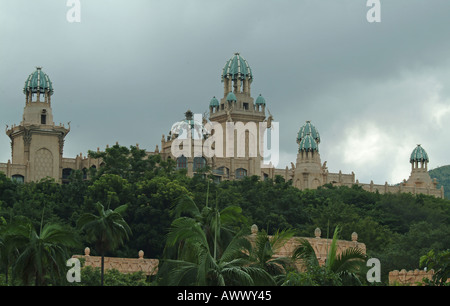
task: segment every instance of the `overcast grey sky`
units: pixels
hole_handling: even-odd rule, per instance
[[[81,23],[69,23],[65,17],[69,9],[65,0],[0,0],[0,125],[20,124],[25,103],[22,91],[25,79],[39,66],[50,76],[55,90],[52,100],[54,120],[57,124],[71,122],[72,130],[66,138],[64,157],[69,157],[117,142],[127,146],[139,143],[142,148],[153,150],[174,123],[182,118],[187,108],[198,114],[207,111],[212,96],[222,97],[223,91],[220,75],[226,61],[237,51],[247,60],[253,71],[252,96],[263,95],[274,118],[280,125],[281,169],[295,161],[297,149],[296,134],[306,120],[311,120],[321,134],[320,152],[330,171],[348,173],[354,171],[360,182],[395,183],[408,178],[410,172],[409,155],[418,143],[428,151],[431,168],[450,164],[450,45],[450,0],[381,0],[381,23],[369,23],[366,18],[367,11],[366,0],[127,0],[81,0]],[[0,163],[10,159],[10,141],[3,131],[0,135]]]

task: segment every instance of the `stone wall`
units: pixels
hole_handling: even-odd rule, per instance
[[[402,285],[415,286],[423,284],[423,279],[426,278],[431,279],[434,274],[434,270],[427,271],[421,270],[415,269],[417,270],[412,270],[406,271],[404,268],[400,271],[396,270],[389,272],[389,285]]]
[[[306,240],[310,243],[314,250],[318,259],[320,265],[324,264],[331,244],[333,239],[321,238],[321,231],[318,227],[315,231],[315,238],[303,237],[293,237],[289,240],[281,247],[277,251],[274,257],[290,257],[298,246],[299,246],[302,239]],[[347,249],[355,247],[360,249],[364,255],[366,253],[366,245],[363,243],[357,241],[358,237],[357,233],[354,232],[351,237],[351,241],[345,240],[337,240],[337,253],[338,255]],[[256,225],[252,225],[252,233],[249,238],[252,243],[256,237],[258,229]],[[297,262],[297,268],[301,270],[302,268],[301,264]]]
[[[154,275],[158,272],[159,259],[144,259],[144,255],[143,251],[139,251],[139,258],[125,258],[105,257],[105,270],[111,269],[115,269],[122,273],[132,273],[142,271],[147,275]],[[321,231],[317,228],[315,231],[315,238],[299,237],[293,237],[277,250],[279,251],[273,257],[290,257],[293,253],[295,249],[299,246],[301,239],[305,239],[309,241],[315,251],[320,264],[324,264],[332,239],[321,238]],[[354,232],[351,237],[352,241],[338,240],[337,245],[337,253],[340,254],[345,250],[352,247],[360,248],[365,255],[366,249],[365,243],[357,242],[358,235]],[[96,268],[101,266],[101,256],[90,256],[90,248],[85,248],[85,255],[73,255],[72,258],[83,258],[85,261],[84,265]],[[258,229],[256,225],[252,225],[252,233],[249,237],[250,242],[255,240]],[[297,265],[299,269],[302,266]]]
[[[361,184],[357,182],[357,185],[361,186],[365,190],[371,192],[379,192],[380,194],[395,193],[410,193],[414,195],[419,194],[429,195],[440,198],[444,198],[444,188],[442,187],[439,189],[434,188],[434,186],[422,187],[410,186],[406,186],[402,183],[397,185],[389,185],[386,183],[383,185],[379,184],[375,184],[372,182],[369,184]]]
[[[104,264],[105,270],[115,269],[122,273],[132,273],[140,271],[144,272],[147,276],[156,274],[158,270],[159,260],[157,259],[144,259],[144,252],[140,250],[139,254],[139,258],[126,258],[104,257]],[[85,251],[85,255],[74,255],[71,257],[75,258],[84,259],[85,261],[84,266],[90,266],[94,268],[101,268],[101,256],[90,256],[90,249],[86,247]]]

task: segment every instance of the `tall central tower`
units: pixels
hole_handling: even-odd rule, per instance
[[[214,97],[210,103],[210,120],[222,123],[227,122],[262,122],[265,118],[265,103],[264,98],[257,98],[256,104],[251,95],[251,86],[253,79],[252,71],[248,63],[239,53],[235,53],[233,57],[227,61],[222,71],[221,79],[224,85],[224,94],[220,102]]]
[[[213,166],[219,169],[224,173],[224,177],[232,179],[241,178],[245,176],[255,175],[263,177],[269,175],[262,170],[261,164],[262,158],[260,149],[263,145],[261,136],[263,132],[258,124],[266,120],[265,110],[266,106],[266,101],[260,94],[255,101],[251,94],[251,87],[253,80],[253,73],[248,63],[239,53],[235,53],[225,64],[222,70],[221,79],[224,86],[223,97],[219,100],[214,97],[211,99],[209,107],[209,121],[220,123],[223,131],[226,137],[223,137],[223,148],[227,148],[223,153],[223,157],[213,158]],[[230,124],[234,124],[235,132],[229,133],[227,127]],[[230,151],[230,144],[233,144]]]
[[[25,182],[36,181],[48,177],[55,179],[57,182],[61,182],[62,174],[62,160],[64,140],[70,129],[68,129],[61,125],[57,126],[54,124],[51,103],[51,97],[54,91],[52,83],[47,75],[43,72],[41,67],[37,67],[35,71],[26,79],[23,91],[25,95],[25,106],[23,115],[23,119],[19,126],[15,125],[5,132],[11,138],[12,158],[12,164],[19,165],[23,168],[22,175]]]
[[[198,169],[205,165],[209,166],[218,181],[238,179],[248,176],[256,175],[262,178],[272,177],[273,167],[267,167],[260,149],[264,150],[263,141],[263,134],[271,125],[273,117],[266,118],[265,112],[266,108],[266,101],[260,94],[255,101],[251,95],[251,86],[253,79],[252,71],[248,63],[239,53],[235,53],[225,64],[221,73],[221,80],[224,86],[223,97],[219,98],[213,97],[209,103],[209,116],[203,118],[203,122],[196,123],[191,119],[192,112],[186,112],[186,118],[172,127],[192,125],[203,128],[209,120],[213,127],[203,135],[203,139],[196,142],[202,142],[202,156],[190,155],[192,156],[181,156],[174,154],[172,146],[175,140],[180,140],[180,135],[172,129],[167,138],[163,135],[161,142],[161,153],[165,159],[177,158],[177,169],[187,169],[187,175],[194,175]],[[267,127],[260,127],[260,123],[267,120]],[[190,145],[194,148],[193,141]]]

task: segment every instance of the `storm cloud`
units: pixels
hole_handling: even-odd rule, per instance
[[[409,154],[420,143],[430,155],[430,168],[450,164],[449,150],[450,88],[450,2],[446,0],[381,0],[381,23],[369,23],[366,18],[368,8],[365,0],[244,0],[165,0],[95,1],[81,0],[81,23],[68,23],[66,1],[42,0],[0,0],[0,124],[20,124],[25,100],[22,90],[25,79],[40,65],[49,76],[55,90],[52,100],[54,119],[57,124],[71,122],[72,130],[66,138],[64,157],[69,157],[117,142],[127,146],[139,143],[142,148],[153,150],[174,123],[189,109],[196,113],[205,113],[212,96],[222,97],[224,89],[219,76],[226,61],[237,51],[247,60],[253,71],[252,97],[263,94],[274,120],[280,122],[281,169],[295,161],[297,149],[296,134],[306,120],[311,120],[321,134],[320,155],[332,172],[354,173],[360,182],[397,183],[410,175]],[[0,134],[0,162],[7,162],[11,152],[8,136]]]

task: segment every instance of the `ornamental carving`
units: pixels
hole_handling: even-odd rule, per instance
[[[31,143],[32,137],[31,130],[27,129],[24,129],[23,139],[25,147],[28,147]]]
[[[59,152],[61,156],[63,153],[64,144],[65,140],[65,135],[63,134],[59,134],[58,136],[59,148]]]

